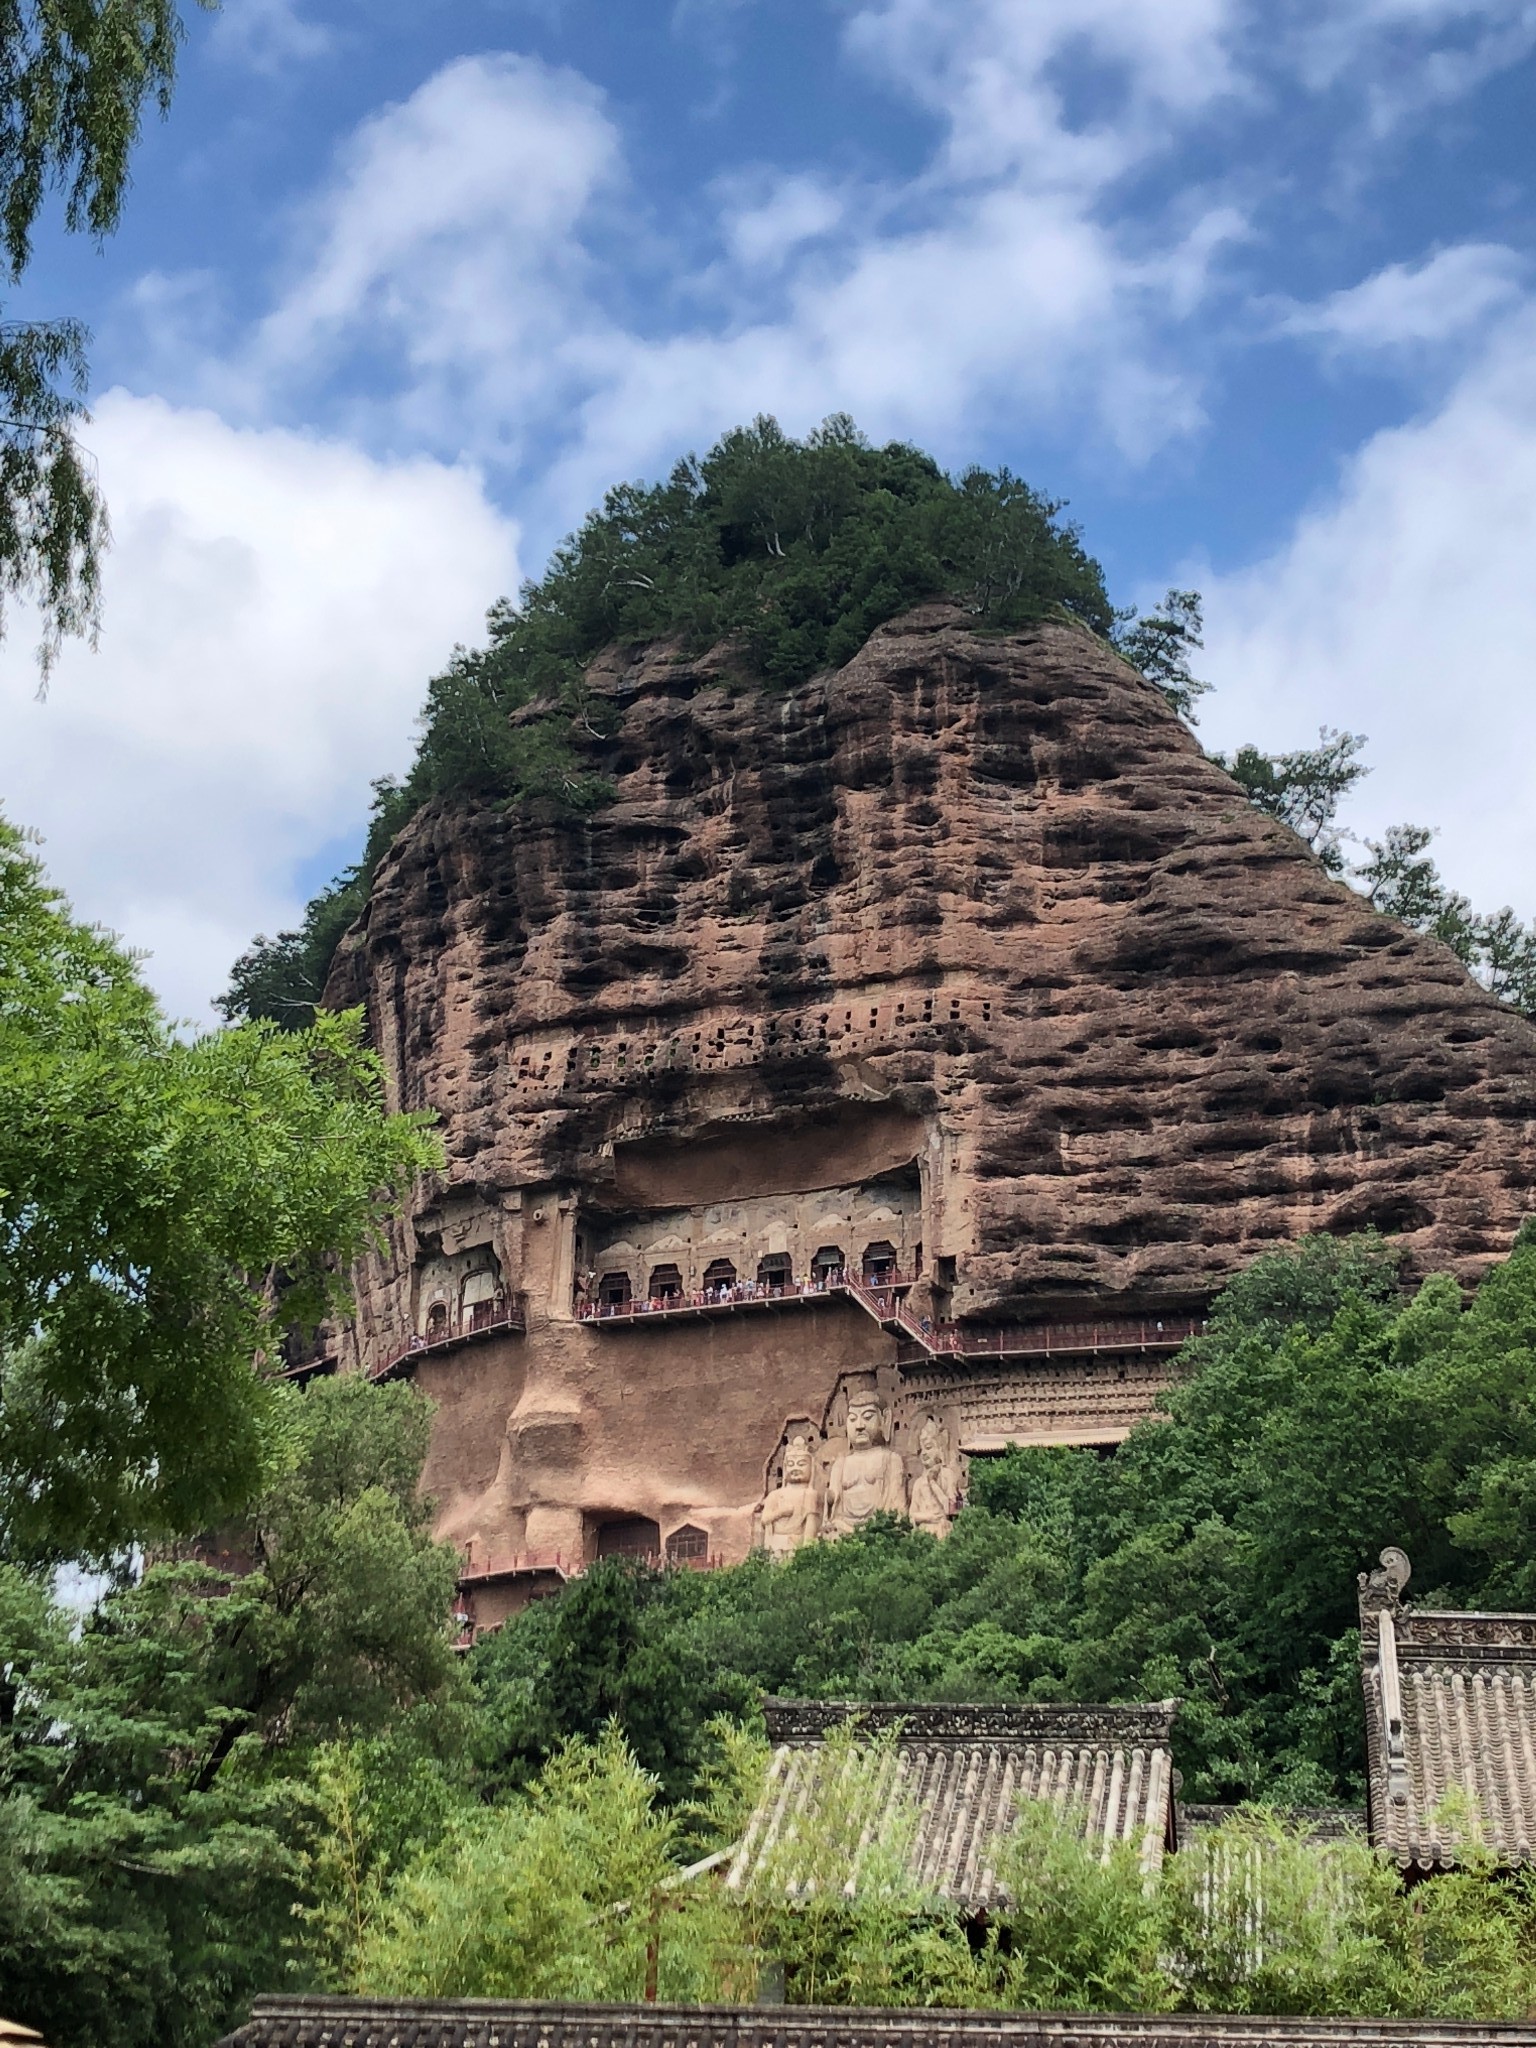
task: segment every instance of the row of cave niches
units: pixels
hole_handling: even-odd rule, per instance
[[[872,1290],[906,1286],[922,1273],[922,1245],[916,1247],[914,1275],[900,1272],[896,1247],[888,1239],[868,1242],[859,1258],[851,1263],[843,1247],[831,1243],[817,1249],[806,1274],[797,1275],[790,1254],[766,1254],[758,1260],[755,1274],[741,1272],[730,1258],[718,1257],[704,1268],[696,1288],[691,1291],[678,1264],[666,1261],[650,1267],[645,1292],[636,1297],[627,1271],[598,1271],[595,1300],[600,1313],[644,1306],[656,1310],[682,1306],[695,1299],[726,1304],[744,1299],[772,1299],[794,1290],[803,1279],[813,1289],[831,1289],[853,1278]],[[952,1285],[955,1278],[955,1259],[939,1259],[939,1283]]]
[[[957,1028],[974,1030],[991,1027],[994,998],[948,996],[943,991],[896,1001],[895,1006],[859,1004],[758,1021],[750,1019],[660,1039],[643,1037],[570,1041],[557,1065],[555,1046],[518,1056],[517,1088],[569,1090],[655,1072],[750,1065],[766,1059],[897,1047],[914,1042],[911,1034],[927,1033],[936,1045]]]

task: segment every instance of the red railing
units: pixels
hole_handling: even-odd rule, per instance
[[[694,1315],[724,1308],[776,1305],[788,1302],[822,1299],[837,1293],[890,1293],[910,1287],[915,1276],[895,1272],[879,1283],[857,1282],[838,1271],[812,1280],[777,1283],[742,1282],[689,1292],[637,1298],[619,1302],[585,1302],[578,1305],[578,1319],[605,1322],[669,1315]]]
[[[519,1301],[474,1303],[465,1322],[458,1330],[451,1330],[439,1335],[414,1335],[406,1346],[369,1372],[368,1377],[374,1381],[388,1378],[424,1357],[435,1355],[489,1332],[503,1329],[522,1335],[526,1328],[525,1310]]]
[[[554,1573],[566,1578],[578,1575],[584,1568],[582,1561],[556,1549],[536,1550],[508,1553],[501,1557],[489,1556],[479,1562],[468,1556],[459,1575],[459,1586],[465,1587],[495,1579],[540,1573]]]
[[[1172,1351],[1206,1328],[1203,1319],[1184,1317],[1113,1318],[1023,1326],[991,1327],[920,1319],[902,1299],[915,1277],[898,1273],[874,1283],[840,1273],[820,1279],[772,1286],[749,1282],[699,1292],[614,1303],[586,1303],[577,1310],[581,1319],[609,1325],[643,1319],[701,1315],[715,1311],[844,1295],[854,1300],[884,1328],[892,1329],[933,1357],[1047,1356],[1120,1351]]]
[[[944,1323],[925,1330],[902,1304],[896,1316],[903,1333],[933,1356],[1062,1355],[1119,1351],[1171,1351],[1205,1331],[1204,1319],[1183,1317],[1145,1318],[1110,1318],[1092,1322],[1073,1322],[994,1328]]]

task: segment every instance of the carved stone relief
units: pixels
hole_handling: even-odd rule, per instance
[[[918,1469],[912,1480],[908,1512],[914,1525],[942,1538],[948,1533],[964,1493],[965,1467],[954,1449],[950,1429],[938,1413],[924,1415],[918,1430]]]
[[[947,1535],[965,1495],[966,1460],[956,1447],[955,1418],[946,1407],[929,1401],[918,1407],[902,1400],[896,1375],[884,1371],[844,1375],[829,1400],[822,1429],[806,1417],[791,1418],[767,1467],[764,1498],[754,1510],[754,1547],[784,1557],[806,1543],[850,1533],[879,1511],[903,1515],[938,1538]]]
[[[771,1466],[765,1495],[754,1512],[753,1545],[773,1556],[783,1557],[819,1536],[822,1517],[822,1475],[817,1464],[822,1442],[820,1433],[807,1418],[790,1422]]]
[[[830,1465],[822,1525],[823,1535],[834,1536],[851,1533],[877,1512],[907,1513],[909,1482],[904,1460],[891,1445],[891,1412],[873,1375],[854,1376],[846,1386],[845,1447]]]

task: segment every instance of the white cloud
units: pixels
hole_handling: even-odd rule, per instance
[[[448,436],[463,428],[481,403],[474,379],[494,363],[501,400],[495,425],[507,430],[530,404],[546,402],[562,378],[559,356],[573,325],[581,322],[592,264],[578,230],[598,194],[619,174],[620,144],[595,88],[575,74],[517,55],[462,58],[443,67],[406,100],[367,119],[341,149],[336,177],[309,209],[307,258],[260,329],[245,366],[258,390],[309,378],[339,355],[394,351],[402,360],[421,424],[446,411]]]
[[[1466,243],[1439,251],[1418,265],[1393,264],[1315,304],[1294,307],[1281,322],[1282,332],[1319,338],[1340,348],[1354,350],[1417,348],[1458,340],[1520,297],[1520,279],[1529,266],[1514,250],[1500,244]]]
[[[1372,835],[1403,819],[1443,828],[1436,852],[1446,877],[1486,910],[1512,899],[1526,917],[1536,913],[1536,811],[1531,802],[1531,760],[1536,757],[1536,694],[1530,683],[1536,635],[1536,308],[1526,307],[1508,321],[1434,416],[1375,435],[1350,463],[1336,495],[1300,521],[1287,547],[1241,575],[1206,582],[1209,626],[1204,672],[1220,687],[1202,711],[1206,742],[1225,748],[1250,739],[1273,750],[1311,743],[1321,722],[1367,733],[1374,772],[1350,804],[1355,824]]]
[[[365,815],[371,778],[404,766],[425,681],[458,640],[478,635],[487,601],[516,584],[516,531],[488,505],[475,472],[423,460],[380,463],[349,447],[274,430],[234,430],[214,416],[114,391],[98,405],[90,434],[116,531],[104,578],[106,624],[99,653],[71,647],[40,704],[20,620],[0,667],[0,801],[15,820],[43,831],[47,866],[81,912],[152,952],[148,973],[175,1014],[201,1016],[252,933],[291,922],[301,906],[291,878],[295,856],[353,827]]]
[[[274,72],[296,63],[312,61],[326,54],[334,44],[331,30],[305,13],[300,0],[235,0],[219,9],[211,26],[211,44],[220,55],[262,72]]]
[[[734,261],[752,270],[778,269],[791,254],[834,230],[845,217],[845,197],[820,178],[802,173],[749,181],[731,180],[722,192],[721,234]]]
[[[951,176],[992,176],[1023,167],[1042,183],[1095,190],[1149,152],[1171,141],[1169,114],[1187,115],[1235,88],[1226,41],[1241,12],[1232,0],[872,0],[854,13],[847,31],[848,47],[862,62],[944,116],[949,131],[942,168]],[[1068,53],[1085,53],[1118,89],[1091,123],[1071,119],[1058,68]]]

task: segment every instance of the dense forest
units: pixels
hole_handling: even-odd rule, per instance
[[[464,791],[490,801],[578,815],[609,800],[609,783],[585,764],[575,736],[605,732],[613,710],[585,690],[584,667],[600,649],[670,638],[687,651],[730,642],[745,687],[780,691],[849,660],[878,625],[927,598],[954,598],[985,628],[1001,630],[1056,616],[1101,636],[1189,720],[1208,686],[1190,668],[1203,628],[1198,593],[1170,589],[1158,610],[1142,615],[1112,606],[1102,572],[1060,506],[1005,470],[971,469],[951,479],[932,458],[903,442],[876,448],[841,415],[799,441],[768,417],[725,434],[704,457],[680,460],[665,483],[620,485],[553,554],[544,575],[489,612],[487,645],[458,652],[428,687],[414,760],[403,778],[378,781],[362,857],[311,900],[297,929],[258,939],[234,965],[220,1008],[229,1020],[267,1018],[294,1029],[311,1022],[339,939],[364,906],[374,870],[396,834],[428,799]],[[1359,885],[1380,909],[1444,940],[1500,996],[1536,1015],[1536,933],[1507,910],[1485,917],[1443,883],[1427,851],[1433,833],[1420,826],[1395,827],[1351,865],[1338,808],[1366,771],[1360,735],[1324,730],[1318,747],[1275,756],[1251,745],[1220,761],[1258,806],[1299,832],[1332,872]]]

